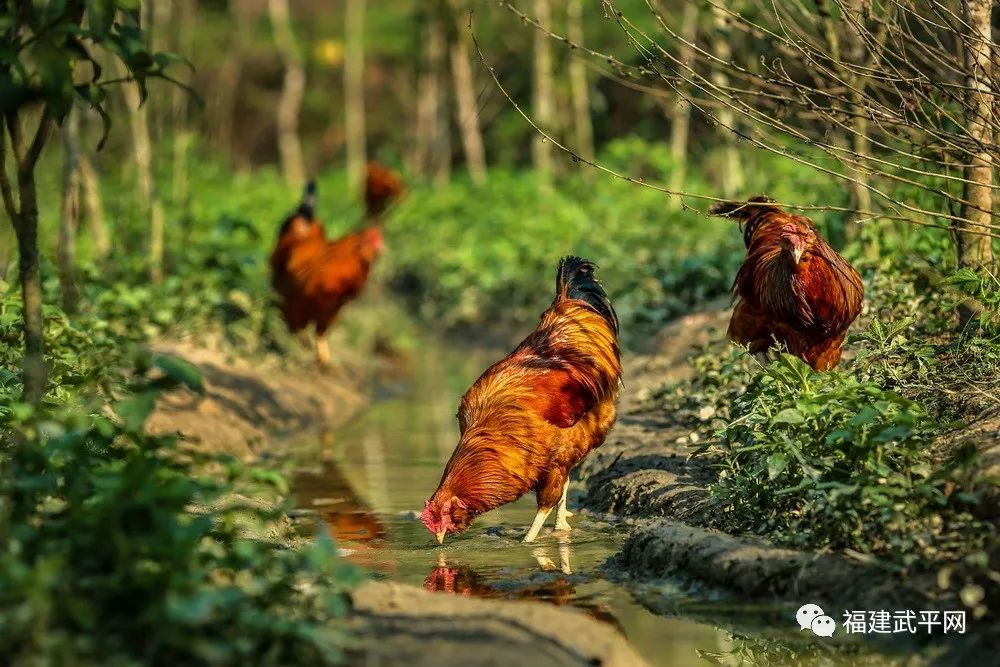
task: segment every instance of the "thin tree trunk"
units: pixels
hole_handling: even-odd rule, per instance
[[[43,301],[39,269],[40,265],[37,236],[37,198],[33,175],[30,182],[19,182],[21,212],[16,226],[19,252],[19,276],[22,288],[22,297],[25,349],[22,368],[23,378],[23,397],[27,402],[38,405],[43,397],[47,382],[47,370],[44,358],[44,322],[42,310]]]
[[[344,81],[346,158],[349,183],[352,188],[361,183],[366,157],[365,103],[364,96],[364,32],[365,0],[346,0],[345,9],[345,38]]]
[[[690,103],[684,98],[689,93],[686,86],[681,83],[678,87],[678,96],[671,115],[671,143],[672,171],[670,183],[670,189],[675,192],[683,191],[686,178],[687,156],[690,127]],[[683,40],[679,46],[678,56],[683,66],[692,64],[693,50],[692,45],[696,37],[699,10],[694,2],[685,3],[681,26],[681,36]],[[675,210],[680,208],[682,201],[681,196],[674,196],[669,199],[669,207]]]
[[[452,5],[457,30],[450,49],[450,55],[454,89],[458,110],[458,122],[468,171],[473,182],[477,185],[485,184],[487,177],[487,168],[484,146],[476,106],[475,79],[470,63],[468,15],[463,12],[460,4],[453,1]]]
[[[282,171],[289,186],[298,189],[306,179],[299,133],[299,120],[305,89],[305,72],[303,62],[297,46],[291,23],[288,0],[268,0],[269,14],[273,29],[275,43],[284,67],[283,85],[277,111],[277,122],[278,144]]]
[[[723,155],[724,163],[722,190],[725,198],[739,197],[744,187],[745,178],[736,140],[736,116],[733,109],[728,105],[723,105],[718,114],[724,147]],[[716,58],[727,63],[732,62],[732,33],[727,23],[727,14],[722,7],[713,5],[712,9],[715,25],[713,50]],[[730,81],[727,71],[723,68],[713,68],[712,79],[713,84],[724,90],[729,87]]]
[[[551,133],[555,131],[555,111],[553,69],[553,59],[551,47],[551,39],[543,30],[551,30],[551,9],[549,0],[534,0],[534,9],[535,17],[542,29],[534,31],[533,86],[533,111],[535,122],[545,131]],[[541,136],[536,133],[533,138],[533,157],[535,167],[543,178],[548,178],[552,172],[553,164],[551,144]]]
[[[188,120],[188,92],[179,86],[174,86],[171,109],[173,136],[172,183],[171,192],[174,205],[187,208],[188,198],[188,179],[187,164],[189,148],[191,140],[191,132]],[[176,15],[176,23],[175,34],[179,35],[177,49],[178,53],[192,53],[192,39],[194,32],[191,25],[197,10],[194,0],[175,0],[178,4]]]
[[[579,155],[588,160],[593,160],[595,156],[592,119],[590,111],[589,84],[584,61],[579,57],[571,57],[569,65],[569,73],[573,107],[575,142],[575,149]],[[568,0],[567,13],[567,36],[572,43],[582,46],[584,38],[582,19],[582,0]],[[588,168],[581,172],[588,178],[592,177],[593,172]]]
[[[47,370],[44,357],[44,319],[37,234],[38,220],[38,206],[35,167],[52,125],[48,110],[44,109],[31,144],[27,146],[22,137],[21,119],[15,111],[9,112],[0,125],[0,186],[5,208],[12,222],[18,243],[19,263],[19,274],[22,290],[22,316],[25,340],[22,367],[22,399],[35,405],[41,402],[47,386]],[[5,126],[9,137],[15,164],[18,195],[16,203],[6,168],[6,137],[2,134]]]
[[[448,124],[448,94],[445,76],[448,40],[444,16],[440,4],[436,4],[429,10],[427,30],[427,44],[425,68],[421,83],[420,105],[420,123],[426,133],[423,142],[418,142],[418,148],[422,149],[425,161],[424,169],[432,174],[436,185],[445,185],[451,177],[451,130]]]
[[[133,85],[123,85],[122,89],[128,110],[133,141],[139,194],[143,214],[148,217],[149,223],[148,259],[150,280],[154,283],[159,283],[163,275],[164,243],[164,210],[157,191],[153,169],[152,145],[148,123],[147,107],[141,103],[138,89]],[[122,77],[128,76],[124,66],[120,65]]]
[[[8,273],[12,267],[12,260],[14,252],[16,252],[16,240],[12,235],[12,224],[9,232],[7,226],[0,225],[0,281],[6,281]]]
[[[246,151],[237,152],[237,146],[234,140],[236,121],[237,100],[243,71],[245,35],[250,31],[252,23],[244,2],[234,1],[230,5],[230,13],[235,24],[229,47],[217,75],[213,93],[207,100],[211,113],[212,132],[217,146],[224,154],[230,156],[234,163],[240,167],[246,166]]]
[[[76,236],[80,217],[80,173],[78,159],[79,131],[79,111],[73,108],[63,123],[62,131],[64,150],[64,161],[62,206],[58,240],[58,260],[62,305],[63,310],[69,314],[75,314],[77,307],[79,294],[75,273]]]
[[[837,25],[823,3],[816,3],[825,15],[825,30],[830,56],[840,76],[850,88],[851,125],[850,138],[846,137],[844,132],[838,130],[835,142],[846,152],[849,148],[856,162],[863,164],[870,158],[871,152],[864,91],[867,77],[857,73],[856,69],[864,65],[866,58],[865,39],[851,22],[839,21],[847,24],[842,48],[837,31]],[[847,165],[851,180],[851,203],[853,208],[865,212],[872,212],[872,197],[867,185],[867,176],[860,165]],[[866,213],[851,215],[843,231],[844,241],[852,240],[858,236],[858,220],[866,217]],[[863,0],[848,0],[847,8],[859,20],[863,20]],[[870,258],[877,258],[879,254],[879,239],[869,238],[865,248],[865,255]],[[856,68],[846,67],[843,63],[852,63]]]
[[[964,170],[963,200],[960,216],[963,220],[953,223],[958,263],[959,267],[979,267],[993,262],[990,236],[973,233],[985,229],[975,226],[991,224],[993,166],[992,155],[987,147],[991,142],[992,99],[991,20],[992,0],[963,0],[964,17],[970,31],[963,37],[967,77],[965,107],[968,135],[980,145]]]
[[[433,141],[435,106],[438,98],[437,81],[434,75],[432,47],[434,43],[435,24],[437,20],[435,11],[424,11],[425,23],[420,32],[420,41],[423,45],[418,76],[417,89],[416,121],[414,125],[413,145],[414,149],[411,155],[410,167],[412,171],[419,173],[429,171]]]
[[[110,251],[110,241],[106,226],[100,184],[98,175],[89,156],[84,152],[80,152],[77,157],[78,166],[86,212],[86,217],[90,231],[93,237],[95,249],[99,259],[105,258]]]

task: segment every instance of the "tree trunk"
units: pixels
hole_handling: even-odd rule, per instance
[[[672,171],[669,189],[677,193],[683,191],[686,178],[687,154],[690,129],[690,104],[685,98],[689,93],[687,85],[679,82],[677,100],[671,115],[671,143]],[[693,49],[691,45],[696,38],[699,9],[695,3],[687,2],[684,8],[681,27],[681,36],[683,40],[679,46],[678,57],[681,62],[681,71],[685,66],[692,65]],[[681,207],[682,200],[681,196],[672,196],[669,201],[669,207],[676,210]]]
[[[541,129],[552,134],[555,130],[555,111],[553,69],[553,59],[551,47],[551,38],[542,31],[551,29],[551,9],[549,0],[534,0],[534,11],[536,19],[543,30],[534,31],[533,87],[533,109],[534,119]],[[552,145],[541,136],[536,133],[533,138],[533,156],[535,168],[539,171],[543,179],[551,175],[553,166]]]
[[[450,177],[451,155],[445,72],[446,64],[447,38],[443,12],[439,2],[425,3],[425,26],[424,46],[418,83],[418,96],[414,143],[415,148],[411,162],[411,168],[418,172],[432,174],[436,185],[445,185]]]
[[[346,158],[349,184],[352,189],[361,184],[366,158],[365,105],[364,94],[364,32],[365,0],[346,0],[345,9],[345,35],[344,82]]]
[[[243,75],[245,43],[246,35],[250,33],[253,24],[245,2],[232,0],[229,13],[234,23],[232,35],[226,54],[219,69],[212,95],[207,97],[207,103],[211,120],[212,134],[218,149],[224,154],[230,157],[238,168],[246,167],[249,162],[245,150],[239,150],[234,138],[237,118],[236,113],[240,83]]]
[[[23,400],[35,405],[41,402],[47,386],[47,370],[44,357],[44,324],[38,241],[38,206],[35,167],[52,125],[49,111],[45,109],[30,145],[26,145],[22,136],[21,119],[16,111],[9,112],[0,125],[0,183],[4,205],[13,225],[18,244],[19,274],[22,290],[22,317],[24,329],[24,354],[22,364]],[[18,196],[15,203],[12,187],[7,173],[6,138],[3,134],[4,127],[9,135],[15,165]]]
[[[37,237],[38,212],[34,178],[33,173],[29,180],[19,182],[21,210],[16,226],[19,254],[19,274],[22,290],[23,315],[25,346],[22,369],[23,375],[23,400],[35,405],[40,403],[45,391],[47,382],[47,370],[44,358],[44,330],[42,290],[39,269],[40,264]]]
[[[148,260],[150,280],[154,283],[160,283],[163,273],[164,243],[164,210],[158,195],[153,170],[152,144],[148,124],[147,108],[141,101],[138,89],[133,85],[126,85],[121,86],[128,110],[134,149],[140,203],[143,213],[149,220]],[[129,76],[123,66],[119,63],[122,77]]]
[[[58,239],[58,257],[59,275],[63,310],[69,314],[75,314],[77,306],[79,293],[75,275],[75,262],[76,236],[80,215],[80,173],[78,159],[79,131],[79,111],[73,108],[64,121],[62,129],[64,152],[62,207]]]
[[[110,251],[110,241],[105,223],[103,204],[98,175],[89,156],[84,152],[80,152],[77,157],[77,161],[86,209],[86,217],[90,231],[93,237],[95,250],[99,259],[105,258]]]
[[[736,114],[729,105],[723,105],[717,114],[724,147],[723,154],[724,170],[723,168],[722,191],[725,198],[730,199],[739,197],[744,189],[744,174],[736,140]],[[727,14],[720,6],[713,6],[712,9],[715,26],[713,45],[714,55],[722,61],[728,63],[732,61],[732,34],[727,22]],[[712,83],[724,91],[731,85],[727,71],[722,68],[713,68]]]
[[[438,81],[435,76],[432,47],[436,44],[435,34],[439,29],[437,16],[433,10],[425,10],[423,15],[426,22],[420,32],[420,40],[423,44],[417,87],[416,121],[414,125],[413,145],[414,149],[410,161],[410,169],[417,173],[429,171],[430,166],[435,125],[435,106],[438,100]]]
[[[963,220],[953,223],[958,266],[978,268],[993,262],[991,238],[983,233],[988,229],[977,225],[991,224],[993,161],[988,146],[993,139],[989,121],[992,117],[992,103],[991,20],[992,0],[963,0],[964,19],[969,29],[963,38],[967,76],[965,98],[965,107],[968,135],[980,147],[967,159],[969,163],[964,170],[963,200],[960,216]]]
[[[171,192],[174,205],[187,209],[188,201],[188,179],[187,164],[189,148],[191,140],[191,132],[188,120],[188,93],[181,86],[174,86],[171,109],[173,137],[172,182]],[[193,53],[192,40],[194,32],[192,24],[197,10],[194,0],[176,0],[178,5],[175,15],[176,24],[174,33],[178,36],[177,53]]]
[[[589,84],[584,61],[579,57],[571,57],[569,64],[569,74],[573,106],[575,150],[579,155],[588,160],[593,160],[595,156],[592,121],[590,111]],[[582,19],[582,0],[569,0],[567,8],[567,35],[569,40],[576,45],[582,45],[584,38]],[[590,178],[593,173],[590,169],[584,169],[581,173]]]
[[[458,2],[452,3],[456,29],[456,33],[450,49],[450,55],[454,89],[458,110],[458,122],[468,171],[473,182],[477,185],[485,184],[487,176],[487,168],[484,146],[476,106],[475,78],[470,63],[468,16]]]
[[[269,14],[273,29],[275,43],[284,67],[283,85],[277,111],[277,123],[278,145],[282,171],[286,181],[291,188],[299,189],[305,181],[305,173],[299,131],[299,120],[305,89],[305,69],[292,31],[288,0],[268,0]]]

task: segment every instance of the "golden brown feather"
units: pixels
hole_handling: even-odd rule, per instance
[[[486,370],[463,397],[458,414],[461,438],[444,471],[440,484],[426,505],[421,518],[430,531],[442,539],[445,534],[464,531],[474,517],[535,491],[539,509],[551,509],[562,498],[571,469],[593,449],[601,444],[615,420],[620,372],[617,319],[604,290],[593,276],[594,264],[578,258],[565,258],[558,268],[556,298],[542,316],[538,327],[512,353]]]
[[[391,171],[374,163],[369,163],[365,182],[366,226],[332,241],[326,240],[322,226],[315,216],[315,183],[310,183],[298,209],[284,221],[270,260],[273,287],[280,297],[282,313],[291,331],[297,333],[314,325],[317,337],[317,351],[321,364],[330,360],[324,336],[343,306],[358,296],[366,284],[372,265],[381,252],[383,244],[380,216],[392,201],[403,192],[402,182]]]
[[[779,344],[817,370],[830,370],[839,363],[842,345],[848,329],[862,310],[864,287],[859,273],[820,236],[813,221],[803,216],[789,214],[765,197],[756,197],[746,202],[722,202],[710,208],[710,213],[740,220],[748,253],[734,281],[733,291],[737,301],[728,332],[730,339],[749,347],[752,353],[763,352]]]

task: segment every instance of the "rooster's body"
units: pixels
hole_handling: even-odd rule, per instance
[[[616,402],[620,377],[617,317],[604,290],[594,277],[594,264],[571,256],[558,265],[556,299],[542,316],[539,326],[508,356],[488,369],[463,396],[458,414],[461,434],[460,441],[447,465],[438,488],[426,505],[421,519],[441,542],[446,533],[463,531],[475,516],[513,501],[531,490],[536,492],[538,514],[524,541],[533,541],[551,510],[558,505],[556,529],[568,531],[566,499],[570,470],[604,440],[616,417]]]
[[[710,213],[740,220],[748,254],[736,277],[733,289],[737,302],[728,330],[730,339],[749,347],[751,353],[761,353],[778,344],[817,370],[830,370],[839,363],[842,345],[849,327],[861,312],[864,290],[861,278],[857,271],[819,235],[813,222],[806,217],[788,214],[766,197],[756,197],[747,202],[723,202],[712,207]]]
[[[367,281],[372,265],[382,250],[383,240],[380,217],[390,202],[402,192],[402,185],[394,174],[375,164],[369,164],[365,187],[366,217],[365,227],[333,241],[326,240],[322,226],[315,217],[315,184],[310,181],[300,207],[283,222],[276,247],[271,256],[272,285],[281,298],[281,310],[292,333],[305,332],[310,325],[315,327],[318,358],[321,364],[329,363],[330,356],[325,334],[344,305],[358,296]]]

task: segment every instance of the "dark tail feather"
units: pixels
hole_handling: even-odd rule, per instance
[[[316,181],[312,179],[306,184],[302,200],[297,210],[297,214],[312,221],[315,217],[316,193]]]
[[[727,217],[744,221],[765,212],[780,212],[781,210],[772,199],[762,195],[758,195],[745,202],[727,201],[717,202],[708,208],[709,215]]]
[[[557,275],[556,291],[559,296],[570,299],[582,300],[588,304],[606,320],[617,335],[619,331],[619,324],[617,315],[601,283],[596,279],[595,274],[597,267],[593,262],[576,256],[569,256],[560,260]]]

